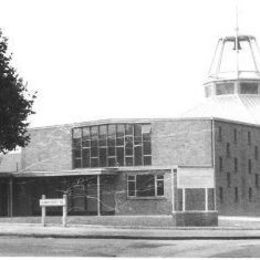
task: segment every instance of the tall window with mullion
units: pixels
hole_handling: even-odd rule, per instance
[[[102,125],[100,126],[99,127],[99,142],[98,146],[99,150],[99,163],[100,167],[104,167],[107,166],[107,147],[107,125]]]
[[[134,160],[133,155],[134,157],[134,129],[133,125],[129,124],[128,124],[126,125],[125,126],[125,165],[128,166],[133,166]]]
[[[82,147],[82,129],[80,128],[74,128],[72,132],[72,136],[73,144],[72,142],[73,150],[73,167],[76,168],[81,168],[82,166],[82,155],[81,151]]]
[[[143,145],[142,138],[142,126],[138,124],[137,123],[134,127],[134,165],[136,166],[143,165]]]
[[[83,168],[90,167],[90,152],[91,144],[90,131],[89,127],[85,127],[83,128],[82,129],[82,166]]]
[[[150,165],[152,164],[151,157],[152,159],[151,148],[151,126],[147,124],[106,124],[106,125],[78,127],[73,129],[72,135],[73,149],[73,168],[102,167],[129,166]]]
[[[108,135],[107,139],[108,149],[108,166],[111,167],[116,166],[116,133],[116,125],[108,125]]]
[[[91,167],[97,167],[99,166],[98,149],[98,126],[93,126],[90,128],[91,132],[91,163]]]
[[[145,165],[151,165],[152,154],[151,137],[151,126],[149,125],[144,125],[142,128],[143,146],[144,166]]]

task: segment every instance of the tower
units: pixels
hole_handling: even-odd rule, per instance
[[[237,35],[235,36],[227,36],[219,39],[210,67],[207,80],[204,85],[206,97],[209,97],[221,95],[228,95],[237,94],[242,95],[246,94],[253,95],[260,95],[260,83],[259,60],[259,51],[257,42],[255,37],[250,35]]]

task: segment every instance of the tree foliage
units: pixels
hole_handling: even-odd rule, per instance
[[[3,34],[2,30],[0,30],[0,152],[5,153],[16,148],[18,146],[23,147],[27,145],[30,139],[29,135],[27,131],[28,124],[27,119],[29,115],[34,114],[32,107],[34,100],[36,96],[35,93],[30,93],[27,88],[23,80],[19,75],[11,63],[12,59],[12,54],[8,54],[8,40]]]

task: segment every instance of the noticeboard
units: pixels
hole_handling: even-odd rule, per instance
[[[177,173],[177,187],[180,188],[214,188],[214,170],[213,168],[209,168],[189,167],[179,167]]]
[[[46,206],[44,207],[49,207],[54,206],[52,207],[59,206],[65,206],[65,200],[63,199],[41,199],[40,201],[40,205],[41,207]]]

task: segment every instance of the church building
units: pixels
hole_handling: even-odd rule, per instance
[[[158,219],[162,225],[217,225],[217,215],[260,216],[260,158],[259,154],[260,142],[260,73],[258,67],[258,55],[256,39],[249,35],[226,36],[219,39],[206,83],[204,84],[206,96],[205,100],[178,118],[134,119],[111,119],[29,129],[31,140],[29,145],[21,150],[20,154],[3,156],[0,166],[0,216],[38,216],[41,211],[39,200],[43,194],[48,198],[61,198],[64,194],[68,194],[68,214],[73,215],[106,217],[107,216],[143,216],[135,220],[137,224],[158,225]],[[61,215],[61,208],[48,208],[48,215]]]

